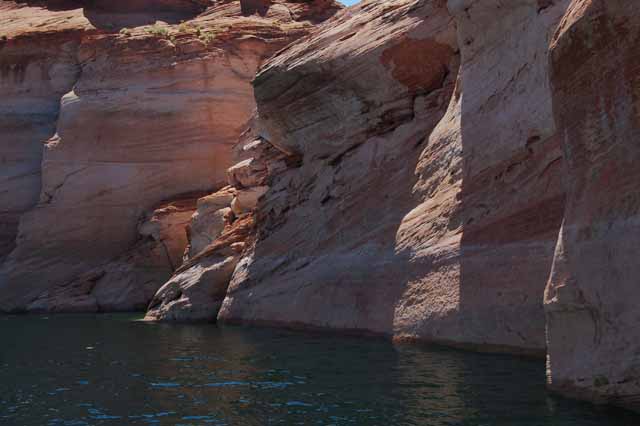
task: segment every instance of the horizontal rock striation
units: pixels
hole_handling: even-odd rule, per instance
[[[620,0],[575,1],[571,3],[551,47],[551,76],[554,110],[567,159],[566,163],[567,203],[562,230],[545,299],[548,335],[548,371],[551,389],[564,394],[603,403],[610,403],[640,411],[640,309],[637,300],[640,265],[638,261],[640,222],[640,177],[638,169],[640,158],[640,50],[640,11],[635,2]]]
[[[302,165],[278,177],[259,208],[256,243],[238,265],[219,317],[224,321],[259,322],[359,330],[412,339],[426,339],[482,349],[543,354],[545,346],[545,320],[542,300],[565,204],[561,181],[562,153],[553,118],[546,54],[548,43],[567,4],[559,1],[541,8],[537,1],[519,1],[506,7],[495,1],[455,2],[388,1],[366,1],[328,22],[303,41],[278,54],[259,73],[254,84],[263,137],[284,151],[302,157]]]
[[[14,248],[20,216],[37,203],[41,184],[41,166],[43,142],[54,134],[59,111],[60,98],[72,88],[80,72],[80,67],[76,54],[83,33],[89,28],[89,23],[78,10],[52,12],[34,8],[20,7],[16,2],[0,2],[0,232],[0,261]]]
[[[415,180],[415,168],[424,140],[444,114],[453,92],[458,66],[455,26],[443,2],[370,1],[344,11],[301,42],[291,46],[271,60],[260,72],[254,82],[262,136],[272,144],[301,160],[276,178],[258,207],[256,241],[248,250],[236,269],[218,318],[226,322],[260,322],[392,333],[395,306],[404,288],[408,257],[396,250],[396,232],[403,218],[417,203],[411,190]]]
[[[557,1],[542,8],[537,1],[513,1],[506,7],[499,1],[479,1],[448,1],[448,7],[456,21],[461,60],[457,89],[448,111],[429,138],[416,169],[418,177],[414,189],[422,201],[403,219],[398,231],[398,248],[408,252],[412,271],[403,296],[396,308],[395,333],[401,337],[435,340],[482,350],[504,351],[542,355],[545,350],[545,322],[542,298],[563,213],[564,197],[561,175],[563,156],[554,123],[548,74],[547,47],[568,2]]]
[[[90,312],[145,309],[149,321],[215,321],[335,329],[438,342],[477,350],[546,355],[550,388],[565,395],[640,410],[640,351],[636,342],[640,317],[636,304],[638,263],[640,102],[640,11],[633,0],[366,0],[346,10],[331,0],[250,0],[4,1],[0,6],[0,311]]]
[[[65,44],[71,65],[52,63],[60,75],[60,84],[45,94],[50,110],[43,128],[21,136],[7,130],[1,133],[12,143],[19,136],[30,153],[24,169],[36,174],[29,182],[30,196],[12,208],[14,223],[21,212],[33,206],[21,219],[17,245],[0,269],[0,311],[22,311],[56,288],[63,292],[74,280],[120,256],[139,243],[138,222],[160,202],[195,192],[209,192],[224,185],[226,170],[232,163],[232,148],[254,110],[253,92],[250,82],[261,62],[291,41],[307,33],[312,24],[303,12],[299,20],[287,12],[288,2],[277,2],[282,10],[265,15],[243,16],[239,2],[166,1],[162,2],[87,2],[84,9],[53,11],[36,6],[24,7],[11,6],[10,12],[45,17],[35,30],[23,29],[24,35],[46,46],[59,35],[58,21],[82,31],[74,45]],[[124,18],[136,13],[149,15],[150,26],[122,27],[130,23],[114,21],[109,25],[95,17],[112,13]],[[333,2],[314,1],[290,6],[294,9],[330,13],[339,9]],[[144,267],[140,272],[157,286],[169,277],[163,264],[164,279],[155,267]],[[36,63],[28,71],[34,82],[22,80],[23,91],[34,89],[43,66]],[[13,20],[5,35],[8,47],[18,43],[20,23]],[[11,56],[1,55],[8,63],[5,67],[17,69],[27,60],[18,54]],[[42,145],[45,140],[41,184],[37,175]],[[7,222],[4,241],[10,241],[16,226]],[[156,22],[156,12],[175,14],[174,18]],[[198,15],[181,24],[169,24],[188,13]],[[6,87],[19,77],[14,74],[7,77]],[[47,56],[61,62],[65,55]],[[40,26],[51,23],[50,31],[43,31]],[[105,299],[103,306],[118,305]],[[198,9],[182,7],[199,3]],[[48,307],[38,302],[39,311]]]

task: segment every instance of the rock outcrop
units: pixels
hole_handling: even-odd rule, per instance
[[[564,11],[563,1],[541,7],[537,1],[520,1],[503,8],[499,1],[458,2],[397,0],[385,2],[365,1],[319,28],[310,37],[279,54],[261,70],[254,84],[264,138],[284,151],[302,157],[302,165],[283,174],[272,187],[258,213],[256,242],[237,268],[219,318],[225,321],[260,322],[360,330],[406,338],[434,340],[486,349],[543,353],[545,348],[543,294],[563,213],[562,155],[553,120],[546,56],[548,43]]]
[[[270,61],[254,81],[263,137],[282,151],[301,158],[301,164],[286,171],[275,180],[258,211],[256,242],[249,249],[237,268],[219,318],[225,321],[265,322],[382,331],[390,331],[397,292],[402,289],[402,271],[407,264],[395,254],[395,235],[399,222],[412,206],[411,183],[420,142],[428,135],[446,110],[456,77],[457,65],[455,28],[443,2],[424,2],[417,6],[412,1],[368,2],[344,12],[304,41],[290,47]],[[425,55],[414,54],[424,48]]]
[[[318,0],[303,2],[274,1],[266,14],[244,16],[239,1],[202,2],[168,1],[86,2],[86,8],[55,11],[45,8],[46,2],[32,2],[30,6],[2,2],[12,24],[2,27],[2,87],[9,95],[0,101],[27,125],[13,132],[14,120],[2,125],[3,147],[19,146],[25,152],[6,150],[13,169],[3,172],[2,192],[11,201],[3,206],[2,253],[10,250],[18,216],[22,214],[17,245],[0,269],[0,311],[21,311],[58,288],[61,293],[79,277],[125,254],[138,243],[137,222],[159,202],[194,192],[209,192],[224,185],[227,169],[232,163],[232,148],[252,114],[255,105],[250,82],[261,62],[283,46],[308,32],[314,19],[328,16],[340,8],[332,1]],[[159,271],[149,265],[139,272],[148,277],[139,282],[154,281],[158,287],[169,275],[158,281]],[[29,42],[42,48],[38,51],[19,47]],[[44,140],[41,186],[38,166]],[[25,187],[24,196],[13,197],[19,187]],[[38,309],[48,309],[39,302]],[[144,26],[126,27],[132,23]]]
[[[640,145],[640,53],[638,49],[640,38],[640,11],[636,2],[620,0],[574,0],[569,8],[551,47],[551,79],[554,90],[554,111],[567,158],[567,205],[546,297],[548,340],[548,370],[551,388],[568,395],[640,410],[640,308],[638,304],[640,208]]]
[[[228,169],[228,181],[230,185],[215,193],[199,199],[197,203],[197,209],[188,228],[189,244],[184,263],[167,283],[158,290],[149,306],[145,321],[177,321],[181,322],[202,321],[215,322],[225,297],[231,278],[244,250],[255,233],[255,212],[260,200],[277,174],[287,169],[290,157],[261,139],[251,139],[256,132],[250,127],[239,141],[238,158],[250,156]]]
[[[181,322],[204,321],[215,321],[220,307],[225,297],[230,280],[245,245],[246,240],[252,235],[254,223],[252,214],[247,214],[227,225],[222,233],[217,237],[215,241],[197,255],[187,260],[183,266],[177,270],[171,279],[160,288],[154,296],[148,308],[145,320],[150,321],[168,321]]]
[[[197,209],[190,219],[190,222],[187,229],[188,233],[189,244],[187,258],[194,257],[217,239],[222,233],[226,225],[230,223],[229,217],[231,213],[230,207],[236,192],[232,187],[226,187],[221,190],[213,194],[201,198],[197,200]]]

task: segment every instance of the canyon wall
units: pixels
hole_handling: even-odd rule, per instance
[[[634,1],[612,0],[573,0],[551,47],[550,63],[554,110],[566,156],[567,205],[545,301],[547,313],[548,343],[548,371],[551,388],[568,395],[640,410],[640,344],[638,340],[640,316],[637,300],[640,272],[638,236],[640,231],[640,146],[640,50],[640,10]]]
[[[344,11],[332,0],[58,1],[0,1],[0,277],[0,311],[101,311],[147,309],[147,321],[215,321],[335,329],[437,342],[480,350],[547,355],[550,388],[566,395],[640,410],[640,352],[634,339],[640,316],[635,304],[638,202],[639,64],[640,15],[633,0],[366,0]]]
[[[425,339],[484,349],[544,354],[545,340],[543,294],[563,213],[562,154],[554,123],[546,57],[548,44],[567,4],[559,1],[542,8],[537,1],[516,1],[505,7],[498,1],[460,2],[364,1],[270,60],[254,81],[263,137],[284,151],[302,158],[302,165],[278,178],[259,207],[256,242],[237,268],[219,318],[225,321],[256,322],[361,330],[412,339]]]
[[[0,2],[0,157],[2,166],[0,172],[0,262],[14,247],[20,216],[36,204],[39,196],[41,177],[42,145],[55,131],[61,96],[71,90],[80,72],[80,68],[75,54],[81,41],[82,33],[89,29],[89,24],[78,10],[70,11],[50,11],[42,9],[20,7],[15,2]]]
[[[144,309],[154,292],[177,268],[160,253],[157,257],[139,247],[145,237],[137,229],[161,201],[204,193],[224,185],[226,170],[232,163],[232,149],[255,108],[251,81],[260,63],[286,44],[308,32],[314,20],[322,20],[340,8],[330,0],[303,2],[270,1],[262,13],[243,13],[241,1],[71,2],[49,11],[46,2],[3,2],[2,18],[11,24],[2,28],[2,101],[16,115],[3,122],[2,143],[7,146],[7,163],[16,164],[8,172],[3,166],[2,196],[10,200],[4,209],[2,255],[12,248],[17,219],[21,218],[15,247],[0,269],[0,309],[6,311],[39,310],[117,310]],[[14,131],[6,126],[16,126],[18,118],[27,124]]]

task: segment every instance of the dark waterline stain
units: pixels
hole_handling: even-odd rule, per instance
[[[0,425],[14,426],[173,425],[225,425],[254,426],[275,425],[336,425],[515,426],[630,426],[640,424],[640,418],[630,413],[557,398],[546,393],[543,362],[512,357],[470,353],[436,347],[392,344],[388,341],[275,330],[197,325],[148,324],[136,321],[140,317],[128,315],[75,315],[71,316],[0,316]]]

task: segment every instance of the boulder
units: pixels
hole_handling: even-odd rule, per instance
[[[231,212],[230,206],[235,194],[235,189],[227,187],[215,193],[198,199],[197,206],[197,210],[191,218],[188,230],[189,242],[187,257],[193,257],[199,253],[218,238],[228,223]]]
[[[234,214],[238,216],[255,210],[258,205],[259,198],[268,192],[269,187],[265,186],[261,186],[259,187],[255,187],[238,190],[231,204],[231,208]]]
[[[196,256],[190,259],[180,268],[176,272],[172,278],[158,290],[148,308],[145,320],[150,321],[188,322],[215,321],[220,307],[225,296],[230,279],[245,246],[245,242],[253,231],[253,216],[247,215],[228,226],[219,238]]]
[[[228,169],[228,181],[229,185],[239,188],[257,186],[259,186],[266,182],[267,172],[266,164],[254,158],[249,158],[238,163]]]
[[[173,269],[175,269],[181,265],[183,256],[188,243],[187,236],[187,227],[190,223],[196,207],[196,200],[192,198],[181,200],[173,201],[158,208],[151,214],[149,218],[139,225],[139,234],[144,237],[149,237],[162,246],[162,250]]]

